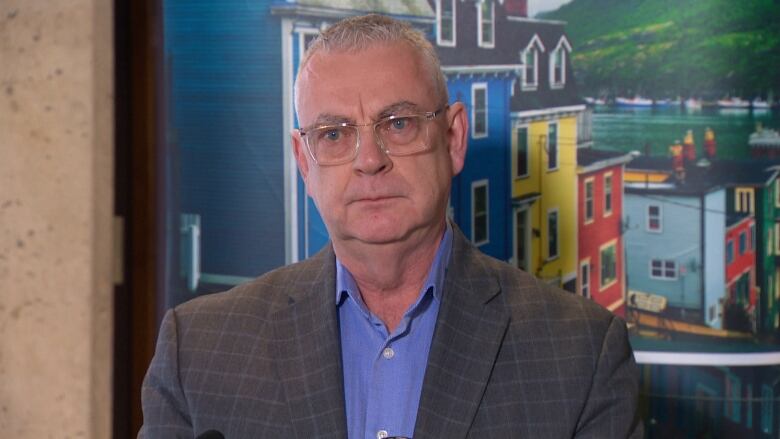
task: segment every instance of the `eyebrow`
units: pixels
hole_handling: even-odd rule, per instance
[[[384,118],[404,112],[420,112],[420,106],[414,102],[408,101],[399,101],[386,106],[379,111],[373,121],[375,122]],[[332,125],[336,125],[344,123],[351,124],[356,124],[356,120],[343,115],[324,113],[318,115],[312,124],[302,129],[303,132],[319,127]]]

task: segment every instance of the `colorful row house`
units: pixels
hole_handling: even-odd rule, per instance
[[[663,297],[668,305],[661,313],[668,318],[722,330],[745,331],[762,330],[762,316],[776,315],[777,297],[771,281],[777,279],[763,274],[770,268],[773,275],[776,270],[775,259],[767,260],[762,255],[776,242],[771,238],[775,223],[774,216],[768,228],[765,220],[755,216],[755,211],[765,208],[767,192],[772,192],[778,171],[759,161],[703,160],[685,167],[684,171],[674,170],[670,159],[659,157],[637,157],[630,164],[625,177],[627,263],[628,289],[637,293]],[[760,207],[757,203],[757,196],[762,200]]]
[[[578,226],[578,275],[577,290],[580,294],[593,300],[619,316],[625,316],[625,284],[623,228],[623,175],[625,164],[631,161],[632,155],[619,152],[598,150],[590,148],[581,148],[577,150],[578,196],[577,222]]]

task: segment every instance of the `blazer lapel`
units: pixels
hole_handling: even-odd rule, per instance
[[[331,246],[304,263],[302,269],[294,273],[299,277],[290,281],[288,304],[277,311],[273,319],[278,373],[283,385],[295,437],[303,439],[332,437],[342,439],[347,436],[339,333],[335,297],[335,258]]]
[[[498,280],[482,265],[483,261],[475,258],[477,250],[473,248],[459,230],[454,226],[454,244],[449,268],[446,276],[442,302],[430,351],[415,428],[414,439],[433,438],[445,438],[456,439],[465,438],[474,419],[509,322],[509,315],[498,295],[500,291]]]

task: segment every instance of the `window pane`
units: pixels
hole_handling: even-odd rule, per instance
[[[557,134],[557,124],[550,124],[548,130],[548,169],[553,169],[558,167],[557,158],[558,151],[557,148],[558,137]]]
[[[558,256],[558,247],[557,243],[558,239],[558,233],[557,212],[550,212],[548,215],[548,255],[550,258]]]
[[[528,174],[528,135],[527,128],[519,128],[517,132],[517,176],[522,176]]]

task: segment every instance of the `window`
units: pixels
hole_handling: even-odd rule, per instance
[[[551,88],[561,88],[565,83],[565,60],[566,52],[560,47],[551,54]]]
[[[523,53],[523,89],[535,89],[538,83],[537,72],[537,64],[538,52],[534,49],[529,49]]]
[[[436,4],[437,20],[437,44],[441,46],[447,46],[452,47],[456,45],[456,17],[455,12],[456,4],[456,0],[437,0]]]
[[[761,429],[763,433],[772,433],[773,421],[773,417],[774,395],[772,387],[766,385],[762,385],[761,398]]]
[[[604,217],[610,216],[612,212],[613,188],[612,189],[613,181],[613,176],[611,172],[604,174]]]
[[[744,255],[747,249],[747,233],[746,231],[742,231],[739,235],[739,239],[738,256]]]
[[[671,260],[652,259],[650,266],[650,277],[654,279],[669,280],[677,280],[677,265],[675,261]]]
[[[600,281],[601,290],[610,286],[616,282],[617,278],[616,266],[617,262],[616,257],[616,242],[614,241],[600,248],[600,272],[601,276]]]
[[[780,207],[780,178],[776,178],[774,186],[775,203],[775,207]]]
[[[775,237],[774,242],[775,245],[774,250],[774,254],[776,255],[780,255],[780,223],[775,223],[775,228],[774,226],[775,231],[774,236]]]
[[[528,127],[521,127],[517,129],[516,143],[517,142],[515,169],[515,177],[518,178],[528,176],[529,152],[528,143]]]
[[[298,32],[299,38],[298,46],[299,44],[298,54],[299,62],[304,57],[305,52],[314,40],[315,40],[319,33],[317,29],[302,29]]]
[[[487,83],[476,83],[472,85],[472,112],[471,116],[472,128],[472,138],[482,138],[487,136],[488,124],[488,118],[487,87]]]
[[[735,209],[737,212],[750,213],[754,213],[754,196],[752,188],[737,188],[735,192]]]
[[[594,213],[594,201],[593,197],[594,185],[594,180],[592,177],[585,180],[584,185],[584,215],[585,223],[589,223],[593,221]]]
[[[734,246],[733,241],[729,239],[727,242],[726,247],[726,262],[727,264],[731,264],[734,260]]]
[[[585,260],[580,263],[580,289],[581,295],[587,298],[591,298],[590,289],[590,260]]]
[[[767,248],[767,256],[769,256],[773,255],[774,244],[772,230],[771,228],[767,230],[767,240],[766,244]]]
[[[741,383],[739,378],[733,375],[729,374],[726,376],[725,385],[724,414],[729,419],[737,423],[740,423],[741,413]]]
[[[547,144],[548,162],[548,170],[554,170],[558,168],[558,144],[557,123],[550,123],[548,126],[548,140]]]
[[[749,227],[749,231],[750,239],[749,238],[750,246],[750,250],[755,252],[756,246],[756,245],[755,224],[756,223],[752,223]]]
[[[647,231],[651,232],[660,233],[662,230],[662,222],[661,220],[662,210],[660,205],[649,205],[647,211]]]
[[[538,83],[538,77],[539,53],[544,51],[545,49],[538,35],[534,35],[528,45],[520,53],[520,59],[522,66],[522,91],[533,91],[537,89]]]
[[[558,209],[551,209],[547,215],[547,232],[548,230],[547,239],[548,259],[553,259],[559,257],[558,238]]]
[[[489,219],[488,182],[486,179],[472,183],[472,241],[477,245],[481,245],[488,242]]]
[[[478,10],[478,43],[479,47],[488,48],[492,48],[495,46],[494,37],[495,19],[494,21],[494,1],[483,0],[477,4]]]

